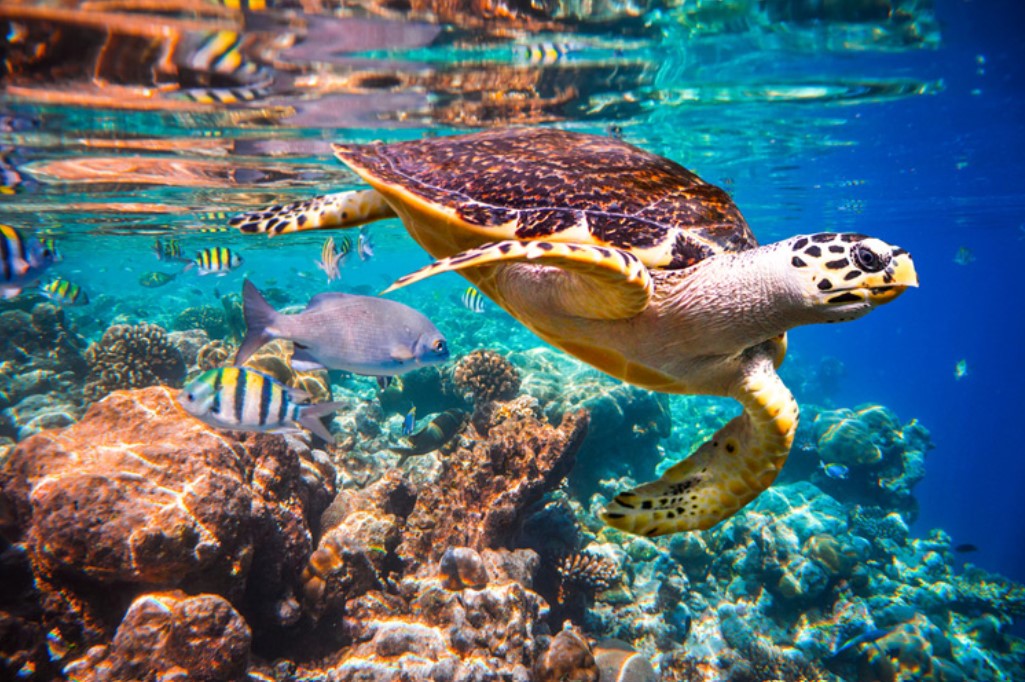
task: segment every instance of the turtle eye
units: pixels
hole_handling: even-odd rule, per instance
[[[853,259],[859,268],[867,272],[878,272],[882,270],[889,264],[890,258],[890,253],[880,254],[864,243],[858,243],[852,249],[852,255]]]

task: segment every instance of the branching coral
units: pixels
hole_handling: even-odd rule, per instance
[[[564,598],[570,591],[582,591],[590,594],[609,589],[620,582],[620,575],[617,566],[609,558],[586,552],[578,552],[563,557],[559,562],[557,568],[560,579],[560,599]]]
[[[164,329],[158,326],[144,323],[137,325],[114,325],[106,331],[100,341],[90,346],[85,355],[91,369],[84,390],[90,400],[98,400],[114,390],[146,387],[158,384],[180,386],[185,374],[185,366],[179,351],[170,341]]]
[[[226,365],[230,360],[235,351],[233,347],[219,340],[213,340],[201,347],[198,352],[196,362],[199,370],[204,371],[220,367]]]
[[[477,406],[497,400],[510,400],[516,396],[520,387],[520,376],[518,370],[503,356],[496,352],[487,350],[479,350],[471,353],[460,360],[455,367],[453,376],[455,384],[462,390],[472,395]]]

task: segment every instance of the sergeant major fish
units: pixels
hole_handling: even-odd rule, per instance
[[[338,402],[311,404],[298,404],[310,397],[306,392],[286,386],[272,378],[256,371],[244,368],[225,367],[206,371],[186,386],[178,395],[178,401],[187,412],[213,427],[233,430],[278,433],[296,432],[299,426],[305,427],[326,441],[332,442],[334,438],[318,418],[340,409],[343,404]]]
[[[386,299],[332,292],[318,294],[311,299],[303,312],[290,315],[278,313],[248,279],[243,286],[243,309],[248,331],[235,359],[235,366],[239,366],[261,346],[275,338],[291,340],[296,346],[290,363],[295,370],[336,369],[374,377],[396,376],[420,367],[441,363],[450,358],[447,342],[434,325],[421,313],[400,303]]]
[[[193,260],[185,266],[184,270],[190,270],[193,266],[197,268],[200,275],[216,274],[222,276],[242,265],[244,261],[240,255],[225,247],[211,247],[198,252]]]
[[[80,286],[62,278],[55,278],[39,289],[41,293],[52,301],[61,305],[74,306],[85,305],[89,303],[89,297]]]
[[[5,298],[12,298],[18,295],[24,287],[35,283],[40,277],[54,262],[54,256],[39,239],[32,237],[25,237],[20,230],[7,225],[0,224],[0,294]]]
[[[471,286],[466,289],[461,297],[461,301],[464,307],[475,313],[483,313],[485,310],[485,303],[483,295],[476,288]]]

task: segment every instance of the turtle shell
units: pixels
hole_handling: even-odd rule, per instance
[[[592,244],[630,251],[650,267],[679,270],[717,253],[745,250],[758,245],[746,222],[727,193],[673,162],[612,138],[544,128],[494,130],[474,134],[387,144],[334,146],[339,158],[379,188],[392,186],[454,217],[448,224],[472,230],[485,240],[544,240]]]

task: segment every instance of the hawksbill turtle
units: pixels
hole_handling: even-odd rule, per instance
[[[397,280],[389,290],[447,271],[458,271],[542,339],[617,378],[653,391],[733,397],[744,411],[658,479],[618,494],[603,511],[603,520],[618,529],[647,536],[708,528],[738,511],[773,483],[788,455],[798,422],[798,404],[776,372],[786,353],[786,330],[805,324],[854,320],[919,284],[909,252],[867,235],[829,232],[802,235],[760,246],[729,195],[676,163],[615,139],[545,128],[501,130],[388,144],[335,144],[334,154],[373,188],[346,191],[237,216],[230,223],[244,232],[273,234],[312,229],[350,227],[397,215],[415,240],[437,261]]]

